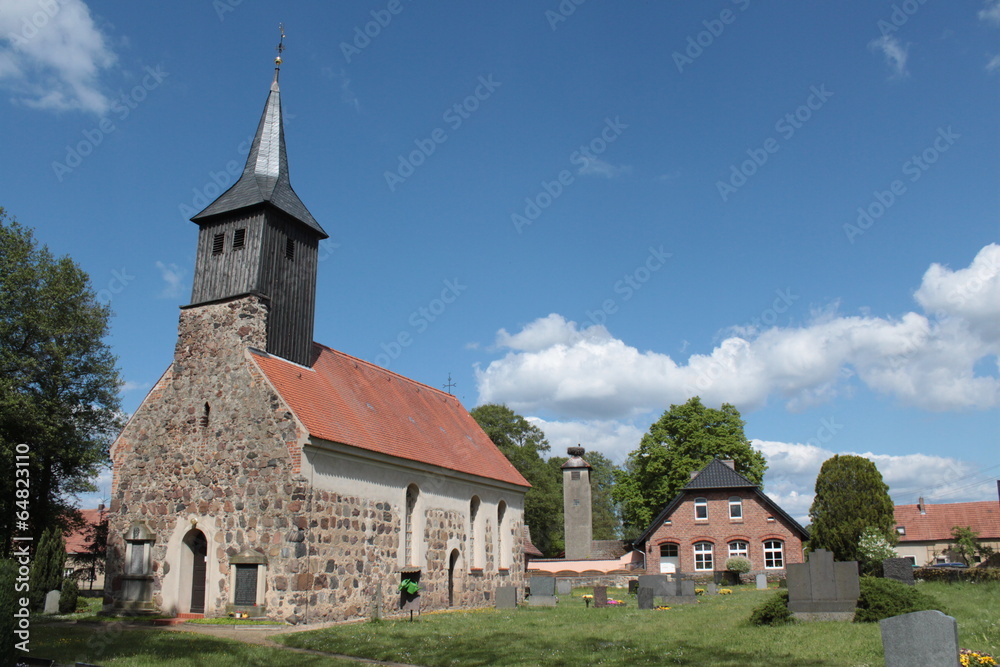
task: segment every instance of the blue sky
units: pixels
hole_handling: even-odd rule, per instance
[[[110,342],[121,362],[125,409],[133,411],[171,360],[179,306],[189,300],[197,227],[187,219],[226,188],[242,165],[267,94],[280,21],[287,32],[281,86],[292,185],[329,234],[319,271],[316,340],[439,388],[450,375],[465,406],[504,401],[544,428],[556,454],[578,442],[621,462],[661,411],[698,393],[707,404],[734,403],[745,417],[747,434],[769,458],[766,489],[795,516],[805,516],[819,464],[834,453],[865,453],[879,466],[897,503],[995,499],[1000,468],[1000,247],[998,243],[1000,1],[816,2],[609,3],[596,0],[488,3],[390,1],[283,5],[222,0],[158,5],[71,0],[13,0],[0,11],[0,107],[4,117],[3,204],[57,253],[75,257],[116,312]]]

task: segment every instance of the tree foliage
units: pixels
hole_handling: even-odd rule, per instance
[[[967,565],[973,565],[975,561],[977,554],[981,560],[987,560],[993,553],[993,549],[987,545],[979,543],[979,534],[970,527],[954,526],[952,529],[952,536],[955,541],[951,548]]]
[[[86,531],[86,543],[84,552],[77,554],[76,560],[82,570],[86,570],[80,576],[81,583],[88,582],[91,589],[97,574],[104,574],[107,554],[108,526],[108,517],[102,513],[101,520],[97,523],[88,525]]]
[[[833,553],[836,561],[864,561],[864,556],[859,548],[862,534],[869,527],[875,530],[890,544],[895,544],[897,538],[894,529],[894,506],[888,492],[888,488],[874,463],[863,457],[851,455],[837,455],[824,462],[816,481],[814,500],[810,509],[811,531],[808,546],[810,550],[827,549]]]
[[[530,529],[533,544],[546,556],[558,555],[564,549],[561,477],[558,468],[554,468],[542,457],[542,453],[550,451],[550,446],[542,431],[505,405],[487,404],[474,408],[470,413],[500,450],[532,486],[525,496],[524,520]]]
[[[29,448],[28,497],[15,497],[15,474],[0,479],[0,535],[29,532],[37,541],[43,529],[51,525],[65,530],[80,521],[71,504],[73,494],[96,490],[90,481],[107,461],[107,446],[120,425],[117,363],[103,339],[108,335],[109,307],[98,303],[87,276],[69,257],[54,258],[45,246],[39,248],[30,231],[6,215],[0,207],[0,466],[13,472],[17,445],[23,443]],[[11,553],[9,540],[0,542],[0,556]],[[27,527],[21,525],[17,510],[27,511]]]
[[[31,607],[40,612],[44,607],[45,598],[48,592],[62,589],[66,556],[65,542],[61,530],[53,526],[44,531],[33,556],[29,578]]]
[[[620,504],[626,538],[634,538],[647,528],[654,517],[690,480],[690,473],[704,467],[715,457],[734,460],[736,471],[755,484],[761,485],[767,465],[764,455],[754,449],[744,433],[744,423],[736,407],[724,403],[720,409],[706,407],[697,396],[682,405],[671,405],[642,438],[638,448],[630,454],[624,468],[617,473],[614,497]]]

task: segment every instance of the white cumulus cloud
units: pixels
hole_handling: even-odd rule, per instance
[[[102,34],[95,25],[88,6],[83,0],[4,0],[0,20],[0,81],[16,95],[15,99],[26,106],[54,110],[79,110],[99,114],[107,112],[112,102],[100,89],[99,74],[115,63],[116,57]]]
[[[908,45],[903,45],[894,35],[883,35],[883,36],[870,42],[868,47],[874,51],[878,51],[882,53],[886,64],[891,70],[894,76],[898,77],[902,77],[907,75],[906,65],[908,57]]]

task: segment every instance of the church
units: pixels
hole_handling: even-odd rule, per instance
[[[243,173],[235,184],[191,220],[199,226],[191,303],[181,308],[174,358],[111,447],[113,470],[105,603],[114,607],[180,615],[269,617],[297,624],[370,617],[378,604],[387,612],[403,603],[398,588],[406,580],[423,610],[489,606],[499,585],[524,586],[523,505],[528,485],[454,396],[312,341],[319,243],[327,234],[290,186],[279,90],[280,57]]]

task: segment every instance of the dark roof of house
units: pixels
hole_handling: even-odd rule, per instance
[[[639,545],[645,542],[655,531],[676,509],[686,496],[692,495],[695,491],[707,489],[751,488],[766,507],[786,521],[791,527],[799,532],[804,539],[808,538],[808,532],[794,519],[755,485],[720,460],[716,458],[697,474],[654,519],[650,525],[633,544]]]
[[[684,489],[707,489],[730,488],[756,488],[755,484],[751,482],[720,459],[715,458],[693,478],[685,485]]]
[[[483,431],[456,397],[333,349],[314,343],[313,354],[315,361],[310,368],[252,349],[252,357],[277,392],[313,437],[362,449],[524,487],[531,486]]]
[[[593,540],[591,546],[591,553],[589,559],[606,560],[610,560],[619,559],[631,550],[628,543],[621,540]]]
[[[269,204],[293,217],[324,240],[328,235],[310,213],[290,185],[281,111],[280,95],[277,70],[243,171],[238,181],[206,208],[190,219],[198,224],[212,217],[258,204]]]
[[[899,542],[932,541],[953,541],[952,530],[955,526],[968,527],[979,534],[980,539],[1000,539],[1000,503],[994,500],[962,503],[924,504],[925,513],[921,514],[919,505],[898,505],[894,507],[895,525],[905,527],[905,535],[899,535]]]

